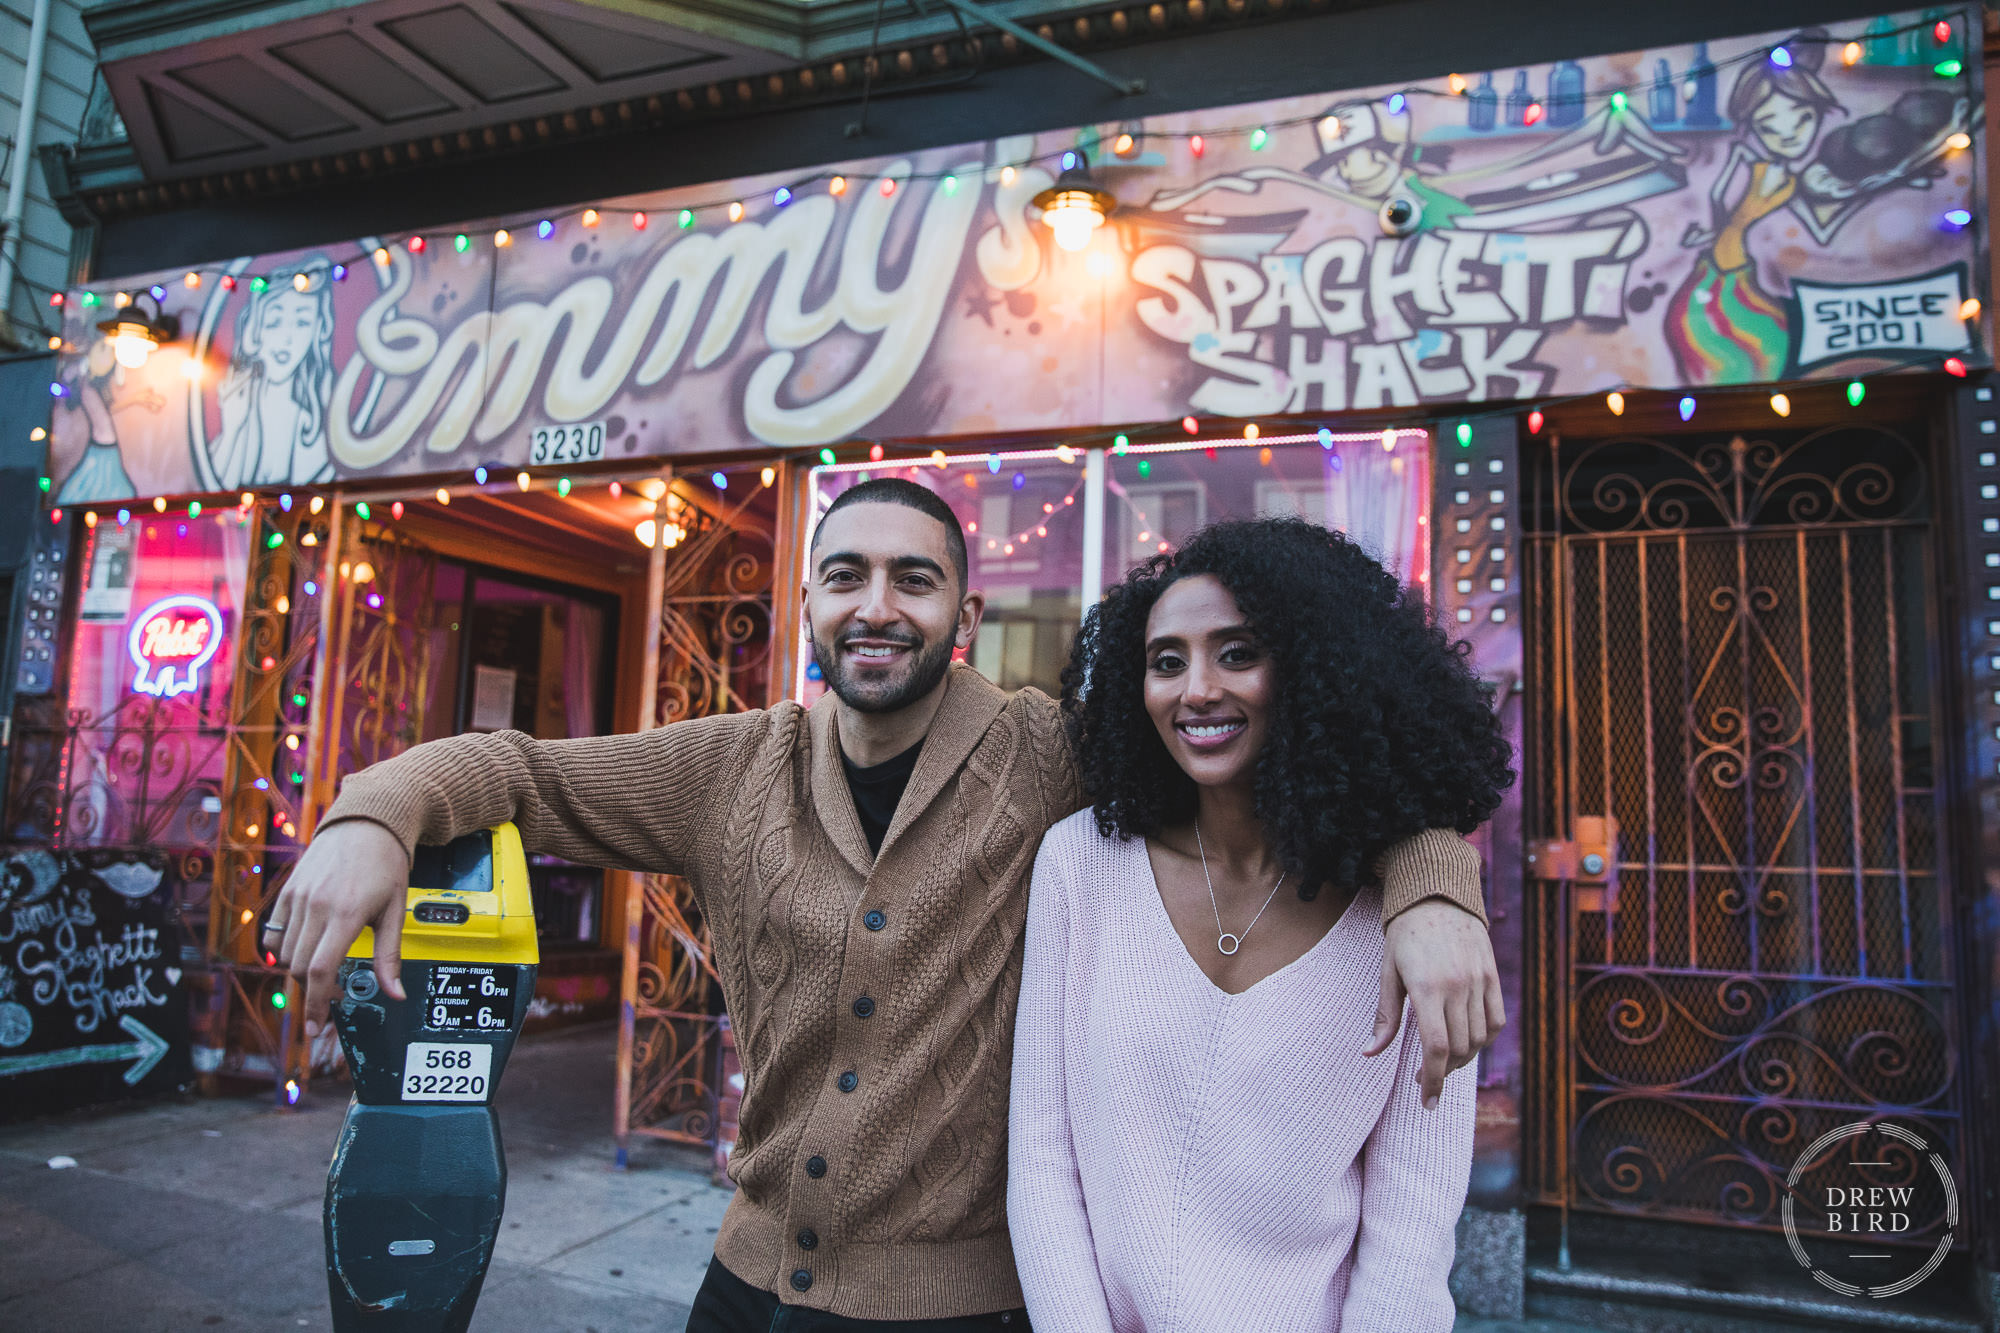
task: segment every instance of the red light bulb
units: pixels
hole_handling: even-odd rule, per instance
[[[1538,435],[1545,421],[1544,415],[1538,408],[1529,412],[1527,419],[1527,427],[1531,435]]]

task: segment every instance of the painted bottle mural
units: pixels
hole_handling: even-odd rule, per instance
[[[1901,36],[1887,16],[1879,16],[1867,26],[1863,42],[1865,63],[1882,66],[1896,66],[1908,63]]]
[[[1656,61],[1655,77],[1649,96],[1649,120],[1656,126],[1672,124],[1678,119],[1678,102],[1670,66],[1664,57]]]
[[[1529,75],[1525,69],[1517,73],[1515,83],[1505,101],[1505,118],[1507,126],[1519,128],[1525,125],[1527,108],[1533,102],[1528,83]]]
[[[1490,132],[1496,127],[1498,96],[1493,84],[1493,74],[1489,71],[1482,74],[1479,84],[1468,95],[1468,127],[1475,132]]]
[[[1557,128],[1566,128],[1580,123],[1585,118],[1585,76],[1581,65],[1573,60],[1564,60],[1552,69],[1549,79],[1549,124]]]
[[[1925,53],[1917,63],[1933,64],[1954,59],[1962,59],[1963,53],[1960,42],[1960,29],[1963,25],[1963,13],[1948,9],[1932,9],[1923,14],[1923,28],[1914,34],[1919,50]],[[1941,22],[1947,25],[1944,40],[1938,40],[1936,25]]]
[[[1710,59],[1706,42],[1697,42],[1695,48],[1694,57],[1687,71],[1686,106],[1683,123],[1691,128],[1711,128],[1721,124],[1717,109],[1717,73]]]

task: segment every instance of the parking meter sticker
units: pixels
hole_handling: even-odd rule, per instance
[[[481,1044],[434,1043],[411,1043],[407,1048],[402,1090],[403,1101],[445,1101],[484,1102],[491,1086],[492,1046]]]
[[[430,970],[423,1021],[427,1028],[440,1031],[504,1032],[508,1029],[514,1006],[514,968],[457,964],[435,964]]]

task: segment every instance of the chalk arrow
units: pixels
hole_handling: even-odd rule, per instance
[[[120,1028],[136,1039],[131,1042],[83,1046],[63,1050],[0,1058],[0,1077],[51,1070],[86,1064],[136,1061],[121,1075],[126,1085],[135,1085],[148,1075],[170,1049],[170,1044],[131,1015],[120,1017]]]

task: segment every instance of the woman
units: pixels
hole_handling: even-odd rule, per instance
[[[212,448],[211,460],[218,487],[227,490],[269,485],[304,485],[330,479],[332,472],[327,449],[327,414],[332,390],[334,318],[330,266],[313,259],[291,275],[281,275],[251,295],[238,316],[229,368],[218,391],[223,430]]]
[[[1791,62],[1782,66],[1768,59],[1747,62],[1732,88],[1726,112],[1740,132],[1711,188],[1712,227],[1690,224],[1682,244],[1702,250],[1688,277],[1667,303],[1664,330],[1681,376],[1692,384],[1755,382],[1781,379],[1790,346],[1784,303],[1761,288],[1747,248],[1747,234],[1761,219],[1797,203],[1794,213],[1812,224],[1817,218],[1809,203],[1798,199],[1799,174],[1811,154],[1827,116],[1844,108],[1817,73],[1823,61],[1826,34],[1816,29],[1800,33],[1783,46]]]
[[[1423,1042],[1408,1017],[1382,1056],[1363,1056],[1377,1015],[1383,941],[1369,868],[1380,851],[1429,827],[1470,831],[1491,815],[1513,774],[1486,688],[1428,617],[1423,602],[1344,536],[1293,518],[1219,524],[1138,568],[1088,616],[1064,676],[1064,709],[1091,808],[1056,825],[1044,840],[1033,876],[1013,1079],[1008,1203],[1011,1233],[1031,1320],[1041,1333],[1281,1333],[1285,1330],[1448,1330],[1454,1315],[1446,1284],[1472,1153],[1474,1074],[1461,1069],[1428,1110],[1418,1104]],[[1484,1016],[1449,1014],[1452,1027]]]

